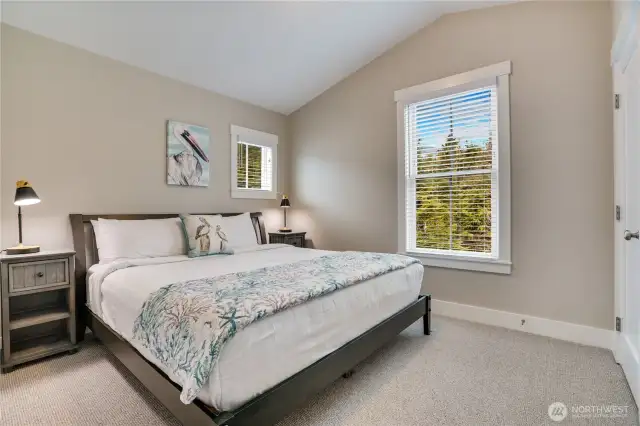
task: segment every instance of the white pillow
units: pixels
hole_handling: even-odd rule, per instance
[[[227,216],[222,218],[222,223],[228,238],[230,247],[233,248],[237,248],[257,245],[258,243],[257,237],[253,223],[249,213],[244,213],[236,216]]]
[[[164,219],[130,220],[121,220],[101,219],[92,222],[96,239],[100,264],[110,263],[115,260],[172,256],[186,254],[186,245],[184,233],[180,217]]]

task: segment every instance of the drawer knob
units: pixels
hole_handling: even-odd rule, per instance
[[[42,278],[44,275],[44,273],[43,272],[39,272],[36,274],[38,278]]]

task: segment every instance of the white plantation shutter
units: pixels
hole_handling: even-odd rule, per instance
[[[406,202],[405,208],[406,222],[406,251],[454,255],[476,256],[498,259],[498,194],[499,190],[497,89],[493,84],[408,104],[404,107]]]
[[[232,197],[237,198],[276,198],[277,143],[279,138],[275,135],[231,125],[232,179]]]

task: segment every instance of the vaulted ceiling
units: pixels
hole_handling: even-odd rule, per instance
[[[144,69],[284,114],[291,113],[401,41],[446,13],[493,5],[502,1],[444,1],[310,2],[14,2],[2,1],[2,20],[11,25]]]

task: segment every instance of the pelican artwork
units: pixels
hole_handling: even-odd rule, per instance
[[[227,253],[227,246],[228,240],[226,234],[222,230],[220,225],[216,225],[216,234],[220,239],[220,252],[223,253]]]
[[[197,228],[195,238],[196,241],[199,245],[200,252],[208,253],[210,250],[210,242],[211,240],[209,235],[211,231],[211,226],[208,221],[204,218],[200,216],[199,219],[201,223]],[[221,227],[218,224],[216,231]]]
[[[169,184],[187,186],[208,186],[209,174],[209,159],[205,151],[208,147],[209,139],[209,133],[208,129],[202,127],[169,121],[168,126],[168,145],[167,168],[167,180]]]

